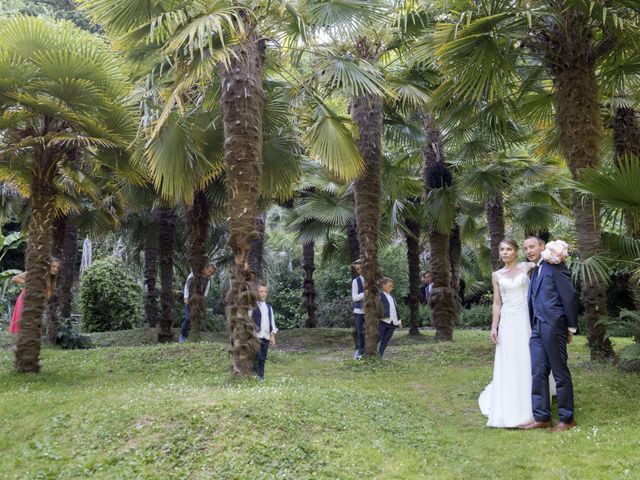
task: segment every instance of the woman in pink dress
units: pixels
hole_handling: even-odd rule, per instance
[[[20,332],[20,321],[24,305],[25,288],[23,288],[15,303],[9,327],[9,333],[16,334]],[[50,264],[49,279],[48,277],[46,296],[48,301],[50,299],[56,286],[57,275],[60,267],[60,261],[53,257]],[[24,285],[26,281],[26,271],[14,276],[11,280],[12,282],[17,284]]]

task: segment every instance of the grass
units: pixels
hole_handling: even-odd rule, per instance
[[[583,337],[570,347],[570,365],[574,377],[578,428],[562,434],[487,428],[477,406],[477,397],[491,377],[493,350],[484,331],[456,331],[456,342],[444,344],[409,339],[404,331],[396,334],[383,361],[353,362],[350,331],[321,329],[313,331],[297,330],[279,333],[279,346],[268,355],[265,383],[231,377],[226,344],[221,341],[154,346],[106,347],[83,351],[43,350],[43,373],[21,377],[11,372],[12,352],[0,350],[0,478],[131,478],[302,479],[523,478],[640,478],[640,413],[638,409],[640,383],[637,375],[620,373],[613,365],[591,365]],[[139,346],[154,336],[142,330],[94,337],[95,343],[106,346],[132,337]]]

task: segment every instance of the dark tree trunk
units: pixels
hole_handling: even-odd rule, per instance
[[[40,371],[39,356],[41,347],[42,329],[42,318],[48,302],[47,293],[50,264],[53,242],[55,190],[53,183],[55,173],[54,156],[52,152],[42,152],[40,158],[36,157],[39,162],[31,187],[31,195],[29,201],[31,209],[31,217],[29,222],[28,243],[26,254],[26,275],[24,307],[20,321],[20,329],[17,341],[14,366],[17,372],[36,372]]]
[[[144,300],[144,306],[146,319],[149,327],[156,328],[158,323],[158,301],[157,303],[158,293],[156,288],[158,267],[158,255],[157,240],[146,234],[144,241],[144,281],[146,289]]]
[[[43,317],[44,321],[44,333],[43,338],[46,343],[50,345],[56,345],[57,341],[57,333],[59,325],[59,296],[60,284],[57,282],[56,288],[49,299],[45,308],[45,313]],[[60,259],[62,251],[67,224],[69,219],[68,215],[57,216],[54,221],[52,252],[52,257]],[[58,280],[62,272],[62,266],[61,264],[58,273]]]
[[[156,216],[159,228],[159,257],[161,292],[161,307],[160,328],[158,334],[158,342],[164,343],[173,341],[174,337],[172,330],[173,318],[173,305],[174,301],[173,292],[173,263],[177,216],[173,208],[160,207],[155,210]]]
[[[382,149],[382,99],[376,95],[363,95],[351,99],[350,112],[358,131],[356,142],[357,149],[364,161],[365,171],[355,182],[355,197],[358,238],[362,260],[362,274],[365,285],[364,309],[365,319],[365,352],[370,358],[375,356],[378,342],[377,324],[382,308],[380,298],[378,255],[378,243],[381,213],[381,175],[380,168]],[[376,48],[365,39],[361,39],[357,45],[360,58],[374,63],[377,58]]]
[[[256,225],[257,237],[251,244],[250,261],[249,259],[250,266],[255,275],[256,279],[262,279],[262,273],[264,253],[264,246],[266,223],[266,214],[262,213],[256,218]]]
[[[258,35],[254,32],[242,38],[232,51],[227,64],[221,64],[222,95],[221,99],[224,130],[224,156],[228,195],[228,209],[230,236],[229,245],[234,255],[234,263],[231,269],[231,287],[226,300],[226,314],[233,358],[233,371],[240,376],[252,374],[258,343],[251,311],[256,305],[256,292],[253,284],[254,276],[249,261],[252,242],[257,239],[256,221],[258,216],[258,201],[260,194],[260,181],[262,166],[262,123],[264,94],[262,80],[262,63]],[[245,29],[249,32],[254,28],[246,21]]]
[[[76,271],[77,243],[78,236],[76,227],[71,216],[65,215],[56,219],[54,230],[53,256],[60,260],[60,267],[57,277],[56,288],[52,295],[47,307],[48,312],[46,330],[47,342],[52,345],[57,344],[57,335],[61,318],[66,319],[71,316],[72,289]]]
[[[505,229],[504,212],[503,199],[501,195],[488,199],[485,203],[485,207],[490,238],[491,260],[492,267],[494,271],[502,268],[503,264],[500,258],[499,251],[500,242],[505,238]]]
[[[357,227],[357,223],[354,217],[347,225],[347,237],[349,253],[349,256],[351,264],[360,258],[360,248],[358,240]],[[355,279],[358,275],[353,266],[351,269],[352,279]]]
[[[405,234],[407,249],[409,291],[407,299],[408,303],[410,316],[409,321],[410,328],[408,336],[417,337],[421,336],[419,329],[420,323],[419,307],[420,303],[420,251],[419,242],[421,231],[421,227],[419,223],[408,219],[405,222],[407,229],[410,233]]]
[[[632,157],[636,157],[640,158],[640,126],[638,120],[637,114],[633,108],[629,107],[618,107],[612,124],[615,152],[615,160],[616,166],[620,167],[620,162],[626,158]],[[636,310],[640,310],[640,286],[637,282],[633,282],[627,277],[625,285],[632,293],[634,300]],[[626,216],[627,233],[633,238],[640,239],[640,225],[634,225]]]
[[[72,289],[77,277],[78,247],[78,230],[72,218],[68,218],[66,225],[65,234],[61,252],[57,254],[61,261],[61,267],[59,272],[57,285],[60,314],[62,319],[67,319],[71,317],[72,309]]]
[[[457,309],[457,293],[451,288],[451,265],[449,251],[449,235],[438,232],[434,227],[430,227],[428,232],[431,256],[432,288],[429,298],[429,306],[431,310],[433,322],[436,329],[435,340],[446,341],[453,340],[453,327],[456,321]],[[448,186],[451,182],[451,175],[445,164],[440,132],[435,126],[432,115],[424,115],[424,128],[427,140],[423,151],[424,161],[424,186],[426,199],[432,190]]]
[[[316,302],[316,294],[313,275],[315,269],[314,252],[315,245],[313,241],[303,244],[303,267],[305,275],[303,286],[303,305],[307,312],[307,319],[305,323],[305,328],[313,328],[317,327],[316,314],[317,307]]]
[[[613,132],[616,163],[628,156],[640,156],[640,127],[636,113],[634,109],[630,107],[617,107],[613,122]]]
[[[562,13],[547,27],[548,43],[546,47],[547,59],[552,75],[554,87],[554,101],[562,151],[574,179],[579,181],[582,168],[597,168],[601,163],[602,126],[596,74],[596,47],[591,25],[587,15],[569,7],[562,9]],[[606,314],[605,284],[594,279],[585,278],[582,291],[582,300],[588,327],[588,338],[592,360],[612,359],[614,353],[610,340],[605,337],[605,327],[597,324],[602,315]],[[574,194],[573,210],[577,235],[577,250],[582,259],[602,252],[600,216],[600,206],[596,197],[585,202]]]
[[[203,274],[207,261],[206,243],[209,223],[209,203],[205,194],[201,189],[195,192],[192,204],[187,211],[187,236],[190,268],[193,273],[193,280],[190,285],[189,292],[189,304],[191,324],[191,336],[193,340],[198,340],[206,315],[206,301],[204,295],[207,279]]]
[[[451,286],[453,290],[457,295],[457,312],[456,319],[459,319],[461,313],[463,301],[463,293],[461,289],[461,278],[460,274],[462,246],[460,235],[460,230],[457,224],[452,230],[449,241],[449,252],[451,271]]]
[[[351,264],[360,258],[360,248],[358,240],[357,227],[357,223],[355,218],[352,218],[347,225],[347,238],[350,262]],[[354,343],[354,348],[358,350],[357,334],[355,320],[355,316],[352,320],[352,336]],[[352,280],[359,276],[355,269],[351,265],[351,276]]]

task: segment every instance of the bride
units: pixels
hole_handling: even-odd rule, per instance
[[[532,387],[531,361],[529,349],[529,341],[531,334],[531,329],[527,299],[529,280],[528,272],[536,265],[531,262],[517,262],[518,244],[513,240],[504,238],[499,247],[500,257],[506,266],[492,274],[492,280],[494,296],[491,335],[491,339],[496,345],[493,380],[479,396],[479,405],[483,414],[488,417],[487,427],[513,428],[533,422],[531,393]]]

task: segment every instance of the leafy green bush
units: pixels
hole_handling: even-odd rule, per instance
[[[353,307],[350,296],[337,299],[330,299],[322,298],[318,300],[317,321],[319,327],[333,328],[349,328],[352,326],[354,317],[353,311]]]
[[[109,257],[95,262],[86,270],[81,279],[80,294],[81,326],[83,331],[91,332],[110,331],[128,329],[140,326],[142,318],[142,299],[141,286],[128,274],[122,261],[113,257]]]
[[[488,305],[476,305],[467,309],[463,309],[460,316],[460,328],[475,328],[490,329],[492,318],[492,307]]]
[[[57,343],[64,349],[87,349],[92,347],[90,337],[79,334],[72,324],[70,318],[61,323],[58,329],[57,336]]]
[[[604,317],[597,323],[605,326],[607,332],[607,336],[632,337],[635,342],[623,349],[620,356],[621,363],[620,367],[624,369],[624,362],[634,366],[633,368],[625,367],[629,370],[640,371],[640,312],[636,312],[624,309],[620,313],[618,317]]]
[[[396,305],[398,313],[404,327],[410,327],[410,310],[408,305],[403,298],[396,297],[394,293],[396,301]],[[419,304],[419,327],[431,326],[431,312],[427,305]]]
[[[398,304],[404,304],[403,298],[408,295],[408,272],[406,247],[404,243],[396,245],[390,245],[384,248],[380,251],[379,262],[381,275],[392,279],[394,283],[394,289],[393,294],[396,299]]]
[[[267,301],[271,304],[276,318],[276,325],[279,330],[283,330],[300,327],[304,322],[306,314],[302,306],[302,293],[301,289],[293,289],[285,286],[279,288],[271,293]]]
[[[314,274],[314,283],[318,297],[328,301],[348,299],[350,303],[351,293],[351,268],[349,264],[345,264],[334,261],[330,261],[316,270]]]

